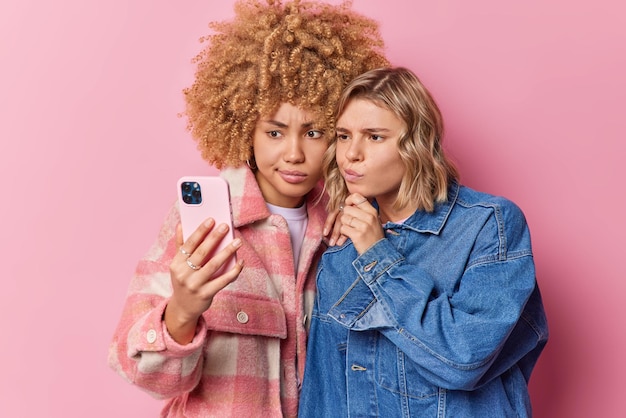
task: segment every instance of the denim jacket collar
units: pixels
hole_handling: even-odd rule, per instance
[[[406,228],[422,233],[430,233],[438,236],[443,228],[453,208],[458,196],[459,190],[459,184],[455,181],[449,184],[448,191],[448,196],[445,202],[436,203],[433,211],[431,212],[420,210],[415,211],[402,225]],[[398,225],[388,221],[384,226],[389,228],[393,225]]]

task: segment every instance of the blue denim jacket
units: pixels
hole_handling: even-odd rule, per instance
[[[385,223],[385,237],[359,256],[351,242],[327,250],[320,263],[317,278],[318,293],[313,313],[299,412],[299,417],[481,417],[531,417],[531,409],[527,385],[532,370],[548,339],[548,329],[540,294],[537,287],[529,232],[523,213],[513,202],[452,184],[447,202],[437,205],[434,212],[417,211],[403,224]]]

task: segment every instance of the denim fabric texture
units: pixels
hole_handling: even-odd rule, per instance
[[[511,201],[452,184],[447,202],[437,205],[433,212],[416,211],[404,224],[386,223],[385,237],[359,256],[351,242],[329,248],[322,257],[317,276],[317,296],[313,312],[299,412],[299,417],[455,417],[532,417],[527,385],[532,370],[548,339],[548,327],[536,279],[529,230],[522,211]]]

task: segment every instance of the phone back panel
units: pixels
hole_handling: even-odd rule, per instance
[[[220,250],[230,243],[234,238],[230,200],[228,184],[225,180],[220,177],[214,176],[186,176],[179,179],[177,183],[177,187],[179,206],[183,236],[185,242],[201,223],[210,217],[214,219],[217,226],[225,222],[229,227],[229,232],[214,252],[214,253]]]

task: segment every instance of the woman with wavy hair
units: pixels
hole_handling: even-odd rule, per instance
[[[547,324],[536,280],[528,226],[520,209],[507,199],[479,192],[459,184],[459,174],[442,149],[443,125],[441,114],[430,93],[412,72],[404,68],[379,68],[361,75],[350,83],[338,101],[336,137],[327,151],[324,167],[331,210],[339,208],[340,232],[349,239],[341,245],[329,247],[320,262],[300,408],[300,417],[334,416],[431,417],[530,417],[531,411],[527,384],[534,366],[548,339]]]
[[[341,91],[352,78],[368,70],[388,63],[382,53],[383,44],[375,21],[351,11],[349,2],[336,5],[305,1],[267,1],[237,1],[234,19],[211,24],[214,33],[204,39],[206,46],[195,60],[197,70],[194,83],[184,91],[189,129],[204,159],[221,169],[221,175],[230,185],[235,240],[223,250],[208,256],[226,234],[228,228],[209,219],[183,242],[178,209],[175,205],[162,227],[159,238],[144,259],[139,262],[109,353],[109,365],[125,378],[158,398],[168,399],[162,417],[293,417],[297,415],[299,390],[304,368],[307,333],[315,288],[314,277],[317,261],[325,248],[322,238],[326,213],[322,179],[322,157],[334,132],[334,110]],[[236,252],[238,263],[225,273],[219,270]]]

